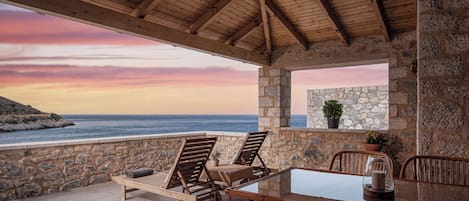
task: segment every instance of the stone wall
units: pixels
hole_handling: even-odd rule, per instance
[[[271,140],[276,142],[271,144],[271,147],[263,147],[261,155],[269,167],[284,169],[291,167],[301,167],[327,169],[334,154],[341,150],[363,150],[362,144],[365,142],[365,130],[354,130],[332,129],[334,130],[322,129],[294,128],[281,128],[279,134],[271,135]]]
[[[382,86],[353,87],[345,88],[340,88],[320,89],[308,90],[307,105],[307,128],[328,128],[327,121],[322,111],[324,101],[332,99],[338,100],[344,107],[344,111],[340,121],[339,128],[344,129],[359,129],[382,130],[387,130],[389,121],[388,110],[388,88],[387,84]]]
[[[95,140],[84,140],[48,143],[49,144],[39,143],[24,145],[0,145],[0,201],[18,199],[79,187],[111,181],[111,176],[123,174],[126,170],[144,167],[150,167],[157,171],[167,171],[172,167],[182,139],[186,137],[199,137],[206,136],[206,133],[198,133],[190,133],[167,135],[159,135],[135,137],[124,137]],[[219,139],[214,149],[222,152],[221,163],[229,163],[241,144],[246,134],[234,133],[209,133],[208,136],[217,136]]]
[[[469,0],[421,0],[417,2],[419,7],[418,20],[418,35],[420,39],[418,49],[419,84],[418,131],[418,153],[469,158],[469,152],[469,29]]]

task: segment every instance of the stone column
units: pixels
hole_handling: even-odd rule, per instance
[[[270,131],[270,136],[269,134],[261,149],[260,154],[269,168],[280,168],[282,162],[286,161],[283,155],[279,155],[278,148],[282,145],[281,141],[283,140],[280,134],[280,127],[290,127],[290,113],[291,91],[291,72],[288,70],[278,68],[264,67],[259,70],[259,118],[258,129],[261,131]]]
[[[401,165],[410,157],[416,154],[416,133],[417,103],[417,45],[416,32],[408,32],[397,35],[394,35],[390,44],[389,67],[389,139],[390,137],[389,146],[385,147],[387,153],[393,157],[395,165],[395,172],[399,172]]]
[[[418,7],[418,72],[418,112],[417,135],[417,154],[424,154],[441,155],[459,157],[469,157],[469,32],[469,0],[418,0]]]
[[[265,130],[270,131],[274,134],[278,134],[280,127],[290,127],[290,113],[291,91],[291,72],[288,70],[277,68],[264,67],[259,69],[259,118],[259,123],[258,125],[260,132]]]

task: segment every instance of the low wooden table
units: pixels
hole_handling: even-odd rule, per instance
[[[207,166],[207,169],[209,173],[213,180],[223,182],[225,186],[232,187],[233,183],[233,182],[238,181],[244,179],[250,180],[254,177],[253,172],[253,168],[250,166],[234,164],[222,164],[218,166]],[[206,176],[205,175],[201,176],[206,178]]]

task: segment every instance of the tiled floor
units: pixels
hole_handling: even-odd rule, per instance
[[[54,193],[32,198],[27,199],[24,201],[121,201],[120,192],[120,186],[113,182],[108,183],[95,185],[82,188],[74,189],[67,191]],[[171,201],[176,199],[172,199],[154,194],[141,191],[135,191],[127,194],[127,200],[132,201]],[[228,200],[226,195],[222,194],[224,200]],[[240,200],[234,199],[232,201],[238,201]]]

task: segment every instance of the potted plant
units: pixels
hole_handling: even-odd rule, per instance
[[[214,152],[211,156],[211,160],[209,160],[207,165],[210,166],[215,167],[213,166],[218,166],[219,162],[219,157],[220,159],[221,153],[218,151],[214,151]]]
[[[324,102],[323,109],[324,117],[327,118],[328,126],[328,128],[332,128],[336,129],[340,126],[339,125],[340,118],[343,112],[343,105],[341,104],[336,100],[328,100]]]
[[[387,141],[387,139],[385,139],[385,134],[377,132],[378,131],[367,131],[365,135],[366,142],[364,145],[365,150],[370,151],[380,151],[382,147]]]

